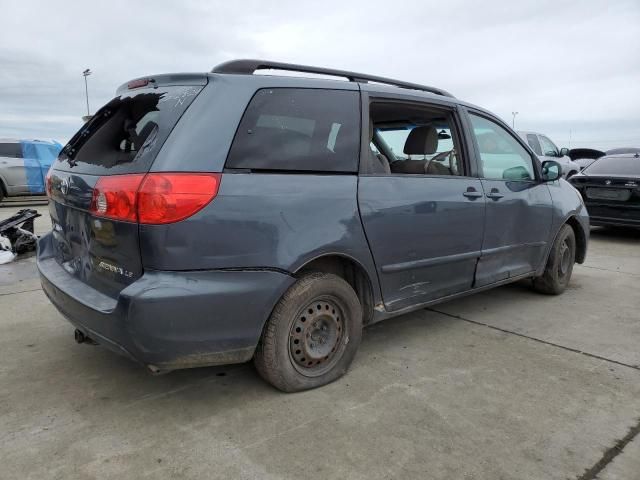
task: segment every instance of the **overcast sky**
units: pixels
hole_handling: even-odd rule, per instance
[[[569,131],[573,146],[611,147],[640,145],[640,1],[452,1],[272,1],[121,1],[97,2],[0,0],[3,22],[0,31],[0,137],[53,138],[65,143],[79,127],[86,110],[82,70],[90,67],[94,74],[88,78],[91,112],[112,98],[118,85],[134,77],[163,72],[208,71],[216,64],[232,58],[258,58],[318,65],[377,74],[440,87],[465,100],[483,106],[511,122],[511,111],[517,111],[516,128],[545,132],[560,146],[569,146]]]

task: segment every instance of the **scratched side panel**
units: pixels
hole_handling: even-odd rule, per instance
[[[374,285],[374,297],[378,297],[377,279],[373,262],[363,231],[357,207],[357,175],[268,174],[264,173],[225,173],[223,177],[218,195],[207,207],[195,215],[179,223],[168,225],[140,225],[141,249],[144,267],[162,270],[177,270],[237,268],[275,268],[293,272],[313,258],[326,254],[338,254],[350,257],[362,265],[369,275]]]

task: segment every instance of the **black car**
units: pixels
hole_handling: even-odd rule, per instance
[[[633,227],[640,228],[640,152],[604,156],[597,160],[570,179],[571,184],[581,193],[590,215],[591,225]]]
[[[620,148],[616,148],[605,151],[587,148],[581,148],[571,149],[568,154],[569,157],[580,166],[581,171],[590,165],[596,160],[604,156],[606,156],[632,153],[640,153],[640,148],[634,147],[624,147]]]
[[[600,158],[608,154],[603,151],[589,148],[576,148],[569,151],[568,155],[571,159],[573,161],[579,165],[581,171],[592,163],[599,158]]]

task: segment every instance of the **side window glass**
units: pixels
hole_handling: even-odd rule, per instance
[[[527,142],[537,155],[542,155],[542,149],[539,141],[538,140],[537,135],[533,134],[527,134],[526,136],[527,138]]]
[[[226,164],[227,168],[238,168],[264,170],[325,171],[334,172],[356,172],[360,139],[360,110],[358,93],[354,91],[286,88],[259,89],[247,107],[236,133]]]
[[[473,130],[478,146],[483,173],[483,177],[489,179],[512,180],[531,180],[535,178],[532,159],[528,151],[502,127],[494,122],[474,114],[470,114]]]
[[[408,174],[450,176],[464,174],[461,154],[453,125],[453,117],[449,112],[425,106],[383,103],[373,103],[370,108],[372,127],[371,132],[376,131],[370,148],[384,166],[388,163],[388,172],[384,171],[374,157],[370,162],[373,173]]]
[[[542,146],[543,151],[545,156],[556,157],[560,157],[559,152],[557,148],[553,142],[545,136],[541,135],[540,139]]]
[[[16,142],[17,143],[0,143],[0,156],[3,157],[18,158],[22,158],[22,151],[21,144]]]

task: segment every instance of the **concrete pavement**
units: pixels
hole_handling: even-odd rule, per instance
[[[640,423],[640,294],[640,237],[636,234],[594,230],[587,265],[575,267],[571,288],[561,297],[538,296],[523,284],[508,286],[380,323],[366,330],[359,355],[347,376],[324,388],[297,394],[281,394],[260,380],[250,364],[182,371],[154,378],[140,367],[101,348],[74,344],[73,329],[53,308],[39,289],[33,256],[0,268],[0,479],[177,478],[275,478],[567,479],[640,479],[639,438],[633,433]],[[39,218],[35,229],[47,229],[47,219]],[[630,437],[620,452],[615,447],[626,436]]]

